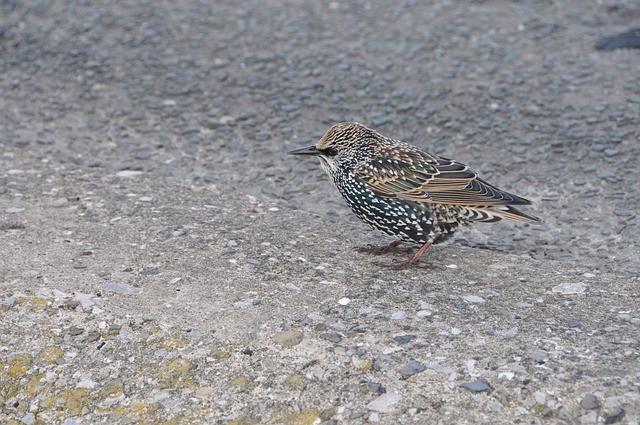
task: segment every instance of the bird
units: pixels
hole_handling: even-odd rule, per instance
[[[507,218],[530,224],[540,224],[542,219],[516,209],[514,205],[529,205],[529,200],[499,189],[482,179],[468,166],[460,162],[429,153],[413,145],[389,138],[357,122],[344,122],[333,125],[316,144],[290,151],[289,155],[318,156],[322,168],[328,174],[346,202],[356,216],[371,227],[395,238],[394,242],[387,245],[364,248],[359,250],[375,253],[392,252],[408,252],[409,248],[399,247],[403,242],[422,245],[417,251],[405,261],[396,261],[382,265],[400,268],[411,265],[424,267],[432,265],[419,259],[431,245],[448,239],[460,225],[466,225],[476,222],[492,223]]]

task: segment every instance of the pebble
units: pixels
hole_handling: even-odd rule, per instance
[[[142,171],[130,170],[123,170],[116,173],[116,176],[123,178],[129,178],[138,176],[144,173]]]
[[[409,377],[419,373],[425,370],[426,368],[425,366],[415,360],[411,360],[399,371],[403,378],[405,379]]]
[[[394,337],[393,339],[400,344],[405,344],[416,338],[416,335],[406,334],[407,335],[402,335]]]
[[[625,415],[625,410],[620,407],[615,407],[605,418],[604,424],[613,424],[618,422],[622,420],[622,419]]]
[[[65,206],[68,204],[68,200],[65,198],[57,198],[53,200],[52,200],[50,205],[55,208],[60,208]]]
[[[593,424],[597,423],[598,416],[596,412],[592,411],[580,417],[580,423],[583,424]]]
[[[544,352],[540,351],[533,351],[531,354],[531,358],[540,364],[541,364],[545,363],[546,355]]]
[[[96,384],[91,378],[87,377],[86,377],[80,381],[76,386],[78,388],[84,388],[91,389],[95,388]]]
[[[393,392],[383,394],[372,401],[367,405],[367,409],[382,413],[388,413],[393,411],[393,406],[399,403],[401,399],[400,395]]]
[[[576,282],[572,283],[562,283],[553,287],[551,291],[564,295],[577,295],[582,294],[586,291],[587,285],[581,282]]]
[[[34,413],[30,412],[29,412],[21,418],[21,422],[25,424],[26,425],[32,425],[34,424],[36,419]]]
[[[463,300],[469,303],[475,303],[480,304],[485,303],[485,301],[482,297],[474,295],[468,295],[463,297]]]
[[[586,395],[580,402],[581,407],[588,410],[591,410],[599,408],[600,404],[596,396],[592,395]]]
[[[83,310],[88,311],[93,307],[95,303],[94,302],[91,298],[91,295],[83,293],[77,292],[75,294],[74,292],[74,297],[78,302],[79,300],[81,307],[82,305]]]
[[[338,300],[338,304],[345,306],[349,304],[352,301],[348,298],[345,297]]]
[[[102,288],[104,291],[117,293],[125,295],[139,295],[143,292],[141,288],[136,288],[129,285],[125,283],[115,282],[107,282],[102,285]]]
[[[195,392],[196,396],[201,397],[207,397],[213,393],[214,391],[214,389],[210,387],[199,387]]]
[[[459,386],[473,392],[492,392],[493,388],[488,384],[486,380],[482,379],[478,379],[478,380],[471,382],[460,384]]]
[[[320,338],[328,341],[334,343],[338,343],[342,341],[342,337],[339,333],[335,332],[328,332],[320,334]]]
[[[392,313],[391,318],[393,320],[404,320],[406,317],[406,313],[402,311],[394,311],[396,312]]]
[[[297,345],[301,343],[304,337],[304,333],[299,330],[290,330],[284,331],[275,334],[272,338],[275,342],[285,347],[291,347]]]
[[[25,208],[14,207],[10,207],[6,209],[6,213],[12,214],[24,212],[25,210]]]

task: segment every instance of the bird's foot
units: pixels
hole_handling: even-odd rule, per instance
[[[403,268],[407,266],[414,265],[418,267],[430,267],[433,265],[427,262],[421,261],[420,258],[426,251],[440,236],[440,234],[436,234],[432,240],[425,243],[420,248],[417,252],[408,259],[404,261],[397,261],[389,263],[377,263],[384,266],[398,269]],[[401,242],[399,241],[393,243],[397,245]]]
[[[357,247],[354,249],[358,252],[362,252],[371,254],[378,255],[390,252],[397,253],[406,253],[412,250],[411,248],[403,247],[399,247],[403,242],[398,240],[391,243],[387,245],[379,246],[373,246],[369,245],[365,247]]]

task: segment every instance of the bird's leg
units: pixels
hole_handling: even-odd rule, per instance
[[[432,240],[427,242],[423,244],[417,252],[408,259],[404,261],[388,263],[378,263],[381,265],[389,267],[398,268],[402,268],[411,265],[415,265],[419,267],[429,267],[433,264],[426,262],[418,260],[426,251],[442,234],[436,234]]]
[[[409,252],[412,248],[402,248],[398,246],[402,244],[402,241],[398,240],[387,245],[379,246],[372,246],[360,247],[354,248],[359,252],[363,252],[377,255],[389,252],[393,252],[404,253]]]

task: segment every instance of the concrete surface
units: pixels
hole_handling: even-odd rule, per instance
[[[638,51],[595,52],[596,38],[626,29],[640,13],[638,3],[560,2],[299,2],[129,2],[98,6],[87,2],[3,2],[0,26],[0,386],[0,422],[12,424],[177,423],[291,424],[432,423],[638,423],[640,398],[637,210],[640,202],[637,167],[640,102]],[[544,217],[546,226],[529,227],[511,223],[477,226],[428,251],[433,269],[390,270],[375,264],[377,258],[354,252],[352,247],[389,241],[352,218],[316,164],[283,156],[287,149],[312,143],[332,122],[355,118],[385,133],[471,164],[496,185],[533,199],[532,213]]]

